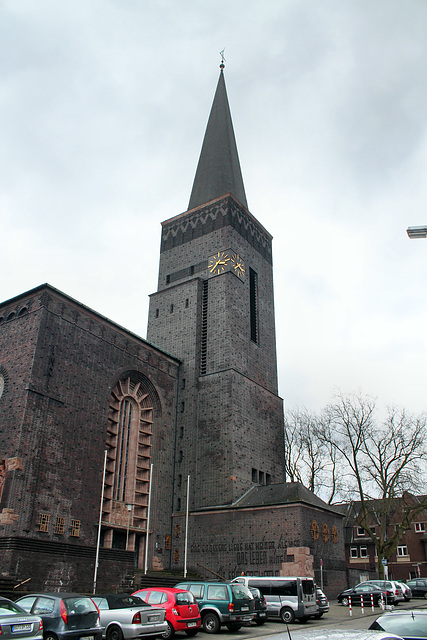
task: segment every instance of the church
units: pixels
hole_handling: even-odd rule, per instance
[[[222,64],[187,210],[162,222],[158,287],[150,297],[147,339],[143,339],[46,283],[0,304],[0,573],[18,583],[30,579],[31,589],[90,591],[95,584],[109,591],[120,588],[126,576],[138,569],[144,572],[192,572],[202,576],[231,578],[241,574],[269,575],[321,575],[336,593],[346,585],[343,516],[301,485],[285,482],[283,402],[278,393],[273,282],[272,237],[248,208],[228,100]]]

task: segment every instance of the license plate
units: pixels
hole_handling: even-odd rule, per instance
[[[30,624],[15,624],[17,625],[12,625],[12,632],[18,632],[27,631],[31,631],[32,627],[32,625]]]
[[[249,607],[241,607],[241,611],[249,611]]]
[[[191,623],[187,623],[187,627],[194,627],[198,624],[195,622],[189,622]]]
[[[148,616],[148,621],[151,622],[155,622],[159,621],[160,617],[159,615],[155,616]]]
[[[80,640],[94,640],[95,636],[93,635],[87,635],[89,636],[84,636],[79,639]]]

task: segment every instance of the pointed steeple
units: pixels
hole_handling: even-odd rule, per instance
[[[223,70],[224,66],[223,61],[220,66],[221,70],[205,134],[189,204],[189,209],[196,207],[227,193],[232,193],[247,209],[247,204],[229,105],[226,90]]]

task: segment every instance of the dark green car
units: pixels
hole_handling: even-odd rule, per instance
[[[204,581],[187,581],[179,583],[174,587],[191,591],[196,599],[198,604],[202,620],[203,630],[208,633],[219,633],[221,626],[225,626],[231,631],[237,631],[246,623],[251,621],[255,614],[255,601],[248,588],[243,585],[235,583]]]

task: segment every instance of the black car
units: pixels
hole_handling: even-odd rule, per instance
[[[348,589],[339,594],[337,598],[338,602],[345,606],[349,606],[351,599],[351,606],[359,606],[363,603],[364,606],[370,606],[373,600],[374,606],[378,606],[382,600],[387,604],[387,594],[380,588],[373,585],[366,585],[362,584],[350,589]]]
[[[427,598],[427,579],[419,578],[407,580],[406,585],[410,587],[413,597],[420,597]]]
[[[258,588],[252,587],[248,587],[254,599],[255,603],[255,615],[252,621],[259,625],[263,625],[267,620],[267,604],[265,599],[261,592]]]
[[[90,597],[74,594],[45,593],[27,595],[17,600],[17,604],[29,613],[40,616],[43,622],[44,640],[101,640],[103,629],[100,624],[100,615],[98,609]]]
[[[383,630],[389,633],[393,633],[400,636],[406,640],[427,640],[427,609],[416,609],[414,610],[407,610],[388,612],[381,615],[369,628],[371,630]]]

